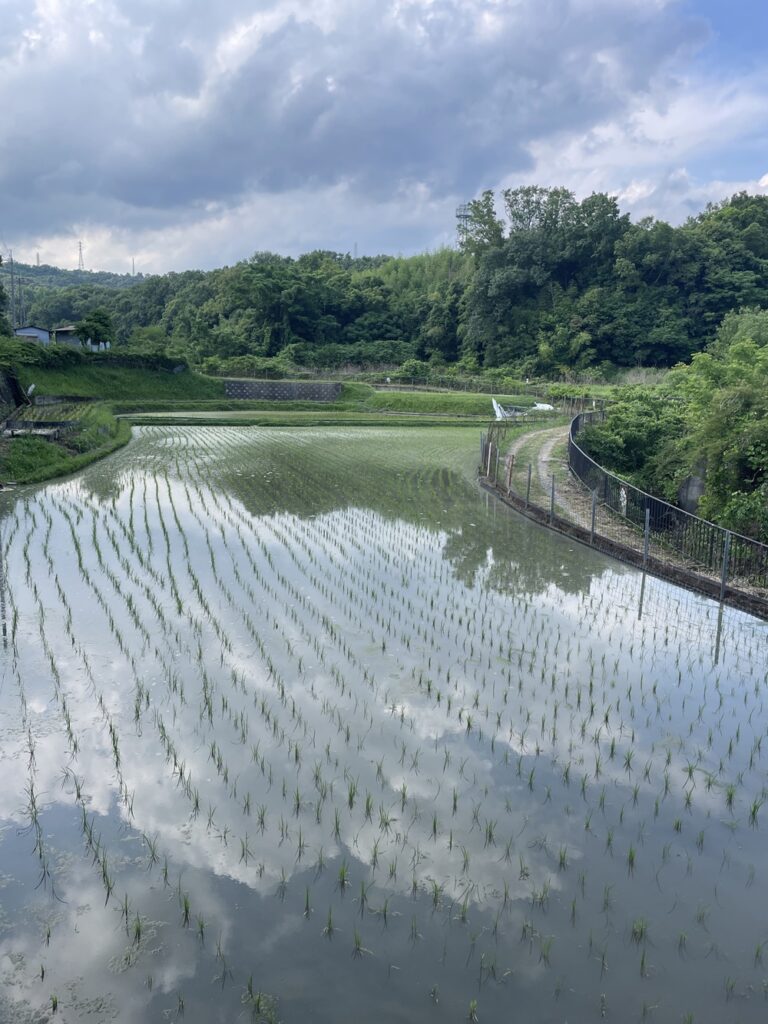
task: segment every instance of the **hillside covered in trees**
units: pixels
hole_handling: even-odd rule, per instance
[[[697,513],[739,532],[768,542],[768,310],[751,309],[727,314],[718,330],[716,339],[706,352],[694,354],[690,364],[678,366],[669,373],[659,387],[627,389],[609,406],[605,421],[585,429],[579,441],[596,460],[650,492],[676,501],[683,481],[694,475],[702,478],[705,486]]]
[[[393,365],[412,360],[470,370],[505,367],[515,376],[609,376],[617,368],[637,366],[669,367],[704,349],[729,310],[768,305],[768,197],[739,194],[677,227],[649,219],[633,224],[611,196],[597,193],[579,202],[568,190],[526,187],[504,191],[498,198],[488,191],[465,207],[460,223],[460,247],[406,258],[363,257],[318,251],[294,259],[262,252],[231,267],[140,278],[18,267],[24,288],[26,321],[46,327],[81,321],[97,312],[107,313],[117,346],[186,358],[211,370],[244,370],[266,359],[310,367]]]

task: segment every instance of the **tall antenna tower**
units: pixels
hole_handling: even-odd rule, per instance
[[[469,232],[470,211],[469,204],[465,203],[458,206],[456,210],[457,230],[457,241],[460,248],[463,247],[467,240]]]
[[[84,271],[85,267],[84,266],[83,245],[82,241],[78,241],[78,270]]]
[[[37,251],[36,256],[36,266],[39,267],[40,265],[40,258],[39,251]]]

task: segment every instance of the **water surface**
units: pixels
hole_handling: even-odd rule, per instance
[[[479,439],[475,430],[188,428],[142,428],[129,448],[69,481],[1,496],[3,571],[0,688],[0,1019],[103,1020],[463,1021],[693,1020],[697,1022],[764,1021],[768,1008],[765,887],[766,624],[638,573],[527,522],[476,488],[473,473]]]

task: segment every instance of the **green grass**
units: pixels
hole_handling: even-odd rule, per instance
[[[212,425],[233,423],[253,425],[405,425],[416,422],[421,426],[450,421],[487,423],[493,415],[490,399],[487,395],[446,392],[420,392],[376,391],[368,385],[359,383],[344,383],[339,398],[333,402],[240,400],[156,401],[122,401],[114,404],[116,414],[128,415],[134,423],[159,422]],[[502,403],[531,405],[533,400],[522,396],[499,396]]]
[[[96,399],[113,403],[113,411],[119,415],[155,412],[260,412],[277,411],[284,413],[325,411],[384,415],[466,417],[487,420],[493,416],[490,397],[484,394],[452,392],[377,391],[368,384],[353,382],[344,383],[339,398],[330,404],[303,400],[284,402],[260,400],[235,400],[226,398],[224,381],[189,371],[177,374],[164,371],[99,365],[95,364],[55,369],[25,365],[18,368],[19,381],[25,389],[34,383],[37,394]],[[532,405],[534,400],[529,396],[497,396],[503,404]],[[253,423],[268,422],[254,418]]]
[[[493,418],[493,413],[490,396],[485,394],[458,392],[395,391],[387,390],[374,392],[365,399],[363,408],[372,411],[390,411],[404,413],[437,413],[455,415],[479,416],[489,419]],[[497,400],[503,405],[533,406],[535,400],[528,396],[496,395]]]
[[[224,384],[222,380],[210,378],[189,370],[176,374],[165,371],[88,364],[56,369],[25,365],[17,367],[19,382],[27,389],[33,383],[37,394],[92,398],[104,400],[137,402],[145,400],[166,402],[171,401],[224,398]]]
[[[80,425],[76,430],[62,435],[54,441],[38,437],[19,437],[0,440],[0,482],[34,483],[76,472],[92,462],[113,452],[127,443],[131,436],[130,425],[115,419],[107,405],[95,403],[79,406],[67,406],[68,415],[64,414],[61,406],[45,407],[35,411],[46,414],[44,418],[52,420],[77,419]]]
[[[311,411],[287,409],[273,409],[242,411],[171,411],[151,413],[134,413],[127,417],[135,425],[201,425],[274,426],[326,426],[425,427],[464,426],[480,428],[488,418],[451,417],[447,415],[426,415],[422,416],[373,413],[336,411],[332,408],[322,407]]]

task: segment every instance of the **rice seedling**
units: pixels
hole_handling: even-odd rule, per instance
[[[373,955],[371,950],[363,946],[361,937],[357,929],[355,927],[353,934],[353,939],[354,943],[352,953],[353,958],[359,958],[365,955]]]
[[[627,854],[627,869],[629,874],[633,874],[635,869],[636,861],[636,851],[634,846],[630,844]]]
[[[346,888],[350,883],[349,878],[349,868],[346,860],[343,860],[339,867],[338,876],[338,888],[343,893]]]
[[[636,945],[645,942],[647,937],[647,923],[646,919],[641,917],[634,920],[631,929],[631,939]]]
[[[35,679],[35,700],[56,709],[65,759],[81,757],[61,794],[75,803],[84,858],[130,935],[138,916],[142,947],[148,943],[147,890],[159,880],[172,887],[181,870],[163,820],[184,822],[185,843],[207,879],[239,878],[265,896],[277,888],[287,906],[256,913],[256,925],[291,912],[287,887],[311,848],[319,884],[338,889],[324,934],[351,933],[366,908],[383,922],[390,950],[422,936],[442,951],[451,1003],[470,998],[479,976],[493,1016],[501,1010],[495,988],[518,901],[530,898],[529,951],[549,967],[566,919],[573,949],[606,927],[631,941],[596,940],[601,973],[634,974],[634,1001],[649,1014],[676,982],[630,957],[629,948],[651,957],[638,908],[679,890],[657,944],[663,949],[690,928],[690,905],[710,901],[712,935],[728,935],[727,915],[744,909],[754,851],[732,858],[697,858],[694,890],[691,854],[715,837],[721,821],[706,817],[718,790],[738,840],[746,820],[757,831],[763,797],[760,747],[764,653],[754,638],[733,645],[720,666],[707,662],[707,605],[657,617],[646,605],[641,622],[626,614],[632,573],[594,577],[574,619],[567,589],[519,589],[524,566],[502,557],[489,521],[472,528],[494,561],[464,577],[445,545],[467,546],[459,520],[444,512],[448,534],[432,530],[420,517],[382,517],[370,506],[307,515],[272,510],[248,463],[264,443],[292,453],[280,468],[311,467],[287,440],[259,435],[256,445],[240,429],[189,431],[189,449],[162,427],[141,448],[157,454],[159,474],[127,474],[127,489],[102,504],[76,487],[32,501],[12,519],[18,540],[11,548],[4,528],[2,552],[11,554],[9,624],[15,638],[19,698]],[[93,765],[103,762],[128,829],[134,812],[145,882],[133,878],[114,836],[90,801]],[[247,991],[239,953],[216,962],[217,999],[231,1010],[226,980],[239,972],[246,1013],[253,1013],[254,985]],[[98,639],[72,608],[95,608],[122,684],[114,687]],[[34,860],[55,874],[37,785],[37,825],[30,834]],[[231,442],[247,498],[210,480],[221,471]],[[711,960],[682,956],[680,982],[696,992]],[[382,897],[371,907],[370,876],[355,875],[356,900],[341,902],[358,861],[369,866]],[[25,623],[41,620],[40,672],[23,642]],[[178,928],[195,927],[202,958],[211,924],[186,918],[180,884]],[[42,599],[38,566],[58,585],[59,609]],[[33,727],[23,759],[33,773],[42,748]],[[329,833],[340,877],[322,881]],[[58,523],[73,555],[69,574],[57,550]],[[566,1015],[576,1014],[568,985],[554,983]],[[170,778],[175,785],[160,815],[152,803]],[[461,950],[448,937],[454,922],[465,923]],[[366,992],[373,1013],[383,1004],[375,981]],[[411,927],[398,919],[406,899],[414,901]],[[750,636],[742,622],[727,625],[724,636]],[[585,995],[600,1003],[597,970]],[[136,785],[138,763],[157,786]],[[265,971],[288,951],[279,939]],[[309,918],[313,899],[304,879],[303,911]],[[512,885],[509,866],[517,853],[520,877]],[[628,871],[610,859],[621,846]],[[763,939],[744,931],[752,951]],[[323,486],[310,469],[313,497]],[[80,672],[89,696],[72,683]],[[759,989],[758,962],[749,980]],[[702,800],[692,800],[701,777]],[[557,863],[557,883],[546,878]]]

